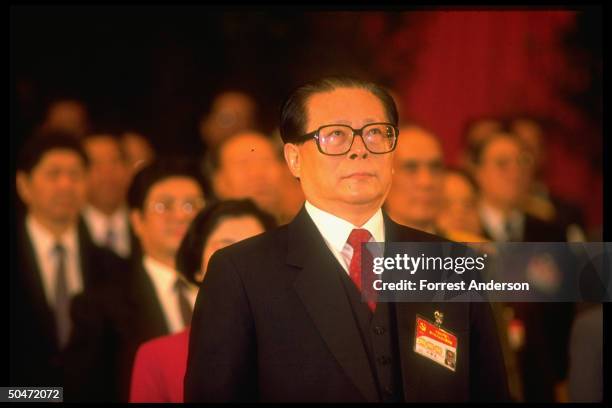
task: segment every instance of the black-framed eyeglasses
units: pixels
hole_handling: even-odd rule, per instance
[[[299,137],[296,141],[305,141],[311,138],[315,139],[318,148],[321,153],[328,155],[343,155],[350,151],[353,143],[355,135],[359,135],[362,139],[367,150],[374,154],[381,154],[388,153],[394,150],[396,146],[399,133],[398,127],[390,123],[382,122],[378,122],[368,124],[359,129],[355,129],[347,125],[341,124],[333,124],[321,126],[316,130]]]

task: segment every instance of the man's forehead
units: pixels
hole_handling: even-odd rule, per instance
[[[388,120],[384,106],[380,99],[368,90],[359,88],[338,88],[331,91],[319,92],[312,95],[306,100],[305,107],[308,125],[312,126],[316,126],[333,123],[344,124],[354,127],[360,127],[367,123]]]
[[[171,176],[160,180],[153,184],[149,190],[148,194],[149,198],[162,196],[167,197],[182,197],[186,192],[190,195],[196,194],[200,196],[201,190],[196,180],[187,176],[175,175],[177,176]]]
[[[253,153],[270,152],[274,150],[272,142],[263,135],[256,133],[247,134],[236,136],[231,140],[227,141],[226,144],[222,150],[222,154],[226,155],[230,154],[231,155],[242,153]]]
[[[70,149],[56,148],[58,149],[52,149],[44,153],[38,163],[38,166],[43,165],[73,164],[77,163],[83,165],[83,160],[79,154],[75,151]]]

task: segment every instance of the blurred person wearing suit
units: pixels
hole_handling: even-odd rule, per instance
[[[495,242],[566,242],[565,230],[559,225],[541,220],[523,211],[521,205],[529,187],[529,173],[532,157],[516,135],[502,131],[491,133],[473,149],[474,176],[480,189],[479,213],[485,236]],[[570,328],[574,312],[574,303],[509,303],[513,315],[524,329],[524,339],[517,346],[517,356],[521,369],[524,395],[525,401],[548,401],[563,400],[562,392],[566,375],[568,359],[567,354]],[[558,270],[553,279],[560,285],[567,284],[568,280]]]
[[[127,269],[128,265],[110,251],[97,246],[93,243],[79,214],[85,202],[88,160],[79,143],[70,135],[55,131],[37,135],[27,141],[18,159],[16,180],[18,194],[27,207],[27,213],[24,219],[18,221],[15,253],[17,262],[10,276],[10,384],[14,386],[65,386],[65,400],[72,401],[71,389],[68,380],[75,369],[65,362],[64,353],[74,330],[70,312],[73,298],[83,292],[112,281],[115,274],[119,275]]]
[[[401,138],[398,139],[398,144],[394,154],[394,165],[393,182],[385,203],[385,208],[392,219],[400,224],[434,234],[439,234],[435,222],[442,203],[444,172],[444,165],[442,148],[437,138],[430,132],[417,126],[407,126],[400,129]]]
[[[176,253],[190,223],[205,203],[204,191],[191,163],[172,159],[160,159],[143,168],[136,174],[128,191],[128,201],[131,221],[142,248],[142,256],[122,285],[120,294],[99,290],[89,296],[75,299],[75,326],[79,327],[80,338],[75,339],[69,358],[76,364],[81,364],[83,374],[81,399],[92,401],[128,401],[130,380],[134,356],[139,345],[149,339],[181,331],[188,326],[198,288],[176,271],[175,261]]]
[[[231,200],[212,203],[199,213],[191,224],[176,255],[177,270],[189,281],[198,285],[204,278],[209,260],[213,253],[220,249],[247,238],[261,233],[272,228],[276,225],[273,217],[256,207],[252,201],[246,200]],[[140,346],[135,357],[130,388],[130,402],[183,402],[183,384],[187,361],[189,334],[189,327],[178,333],[149,340]]]
[[[240,401],[339,402],[508,400],[508,393],[501,354],[489,305],[485,303],[443,304],[363,302],[360,292],[359,263],[364,242],[441,241],[439,237],[396,224],[381,209],[391,184],[393,153],[398,135],[398,117],[394,102],[385,90],[372,83],[344,77],[322,78],[296,88],[283,104],[280,126],[286,161],[293,175],[299,178],[307,201],[293,222],[217,251],[212,257],[198,295],[192,321],[185,386],[185,402]],[[416,313],[431,316],[437,308],[445,311],[447,328],[455,331],[463,348],[453,372],[413,352]]]
[[[105,133],[87,135],[82,141],[83,147],[89,159],[90,165],[88,176],[87,190],[88,204],[83,211],[83,215],[93,239],[98,245],[107,247],[123,258],[128,259],[133,255],[137,258],[139,251],[138,242],[130,223],[127,202],[127,192],[131,179],[131,175],[118,140],[114,135]]]

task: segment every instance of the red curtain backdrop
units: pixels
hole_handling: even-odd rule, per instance
[[[561,96],[560,89],[575,89],[585,85],[585,70],[577,70],[568,63],[561,44],[563,34],[573,27],[577,15],[571,11],[530,11],[526,10],[496,11],[483,10],[479,11],[445,11],[404,13],[402,24],[392,32],[384,28],[389,25],[389,15],[377,14],[370,17],[369,41],[380,49],[381,70],[395,80],[394,91],[399,98],[401,117],[411,119],[431,129],[442,138],[448,164],[456,164],[462,145],[461,134],[467,120],[475,117],[504,115],[519,112],[539,115],[556,120],[564,131],[563,135],[548,134],[546,181],[554,193],[578,205],[583,209],[590,227],[602,222],[602,178],[600,172],[592,168],[588,154],[592,146],[602,146],[596,141],[602,135],[593,133],[584,117]]]

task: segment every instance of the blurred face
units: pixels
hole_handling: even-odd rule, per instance
[[[50,107],[47,115],[46,126],[53,129],[63,130],[78,135],[82,135],[86,131],[87,125],[87,113],[83,105],[75,101],[62,101],[54,104]]]
[[[505,209],[510,209],[517,206],[525,193],[528,186],[529,156],[525,154],[519,142],[508,135],[501,134],[493,138],[483,150],[480,162],[477,166],[475,175],[483,198],[493,205]]]
[[[443,156],[441,148],[434,136],[418,128],[407,128],[400,131],[397,149],[395,153],[393,183],[386,203],[388,211],[398,222],[410,225],[419,226],[433,223],[438,213],[442,196],[444,170],[443,165]]]
[[[210,258],[216,251],[239,241],[246,239],[264,232],[264,229],[258,220],[254,216],[244,215],[246,216],[228,217],[222,219],[209,237],[204,248],[202,259],[201,275],[196,276],[196,280],[200,281],[204,278]]]
[[[349,153],[339,156],[331,156],[323,154],[318,150],[315,140],[311,139],[299,145],[289,143],[285,145],[285,156],[292,174],[300,179],[305,198],[317,207],[342,217],[352,213],[357,209],[375,209],[380,207],[389,190],[391,180],[393,153],[373,154],[367,150],[361,137],[355,137]],[[354,88],[339,88],[332,91],[314,94],[306,102],[307,119],[305,133],[313,132],[323,125],[342,124],[358,129],[369,123],[388,121],[383,105],[377,97],[366,90]]]
[[[103,137],[88,138],[84,145],[87,154],[90,160],[90,165],[88,179],[88,198],[90,203],[97,208],[111,213],[123,204],[130,179],[128,168],[121,153],[119,145],[112,137]]]
[[[542,130],[539,124],[533,120],[523,119],[514,121],[512,129],[521,140],[526,149],[533,157],[532,168],[530,169],[530,173],[535,173],[540,165],[543,158],[542,139]]]
[[[44,154],[38,164],[34,167],[29,175],[20,172],[17,177],[18,192],[28,207],[29,212],[43,221],[55,224],[68,224],[76,222],[80,211],[85,202],[86,196],[86,169],[82,158],[74,151],[67,149],[53,149]]]
[[[220,153],[220,168],[215,178],[215,188],[219,196],[225,199],[235,199],[250,198],[254,200],[258,206],[272,213],[277,213],[280,202],[280,189],[282,173],[281,165],[272,143],[262,135],[257,133],[246,133],[234,137],[225,145]]]
[[[145,199],[143,211],[132,211],[132,221],[135,231],[141,242],[144,252],[159,259],[167,259],[172,262],[182,239],[190,223],[197,213],[204,205],[204,198],[203,193],[197,182],[190,178],[177,176],[164,179],[153,185]]]
[[[462,175],[450,172],[444,176],[444,185],[442,205],[437,219],[437,223],[443,230],[450,231],[462,231],[480,235],[480,227],[477,206],[477,195],[471,184]]]
[[[247,95],[237,92],[227,92],[218,96],[213,104],[211,113],[203,119],[200,126],[200,130],[202,141],[211,146],[216,145],[225,138],[237,132],[249,128],[253,126],[255,105],[252,99]]]
[[[503,125],[498,120],[492,119],[481,119],[474,123],[469,130],[468,139],[468,143],[473,144],[477,144],[481,142],[490,134],[499,131]]]
[[[150,145],[144,137],[136,133],[132,133],[128,132],[123,135],[121,143],[129,169],[134,173],[140,168],[152,161],[154,157],[154,152]]]

